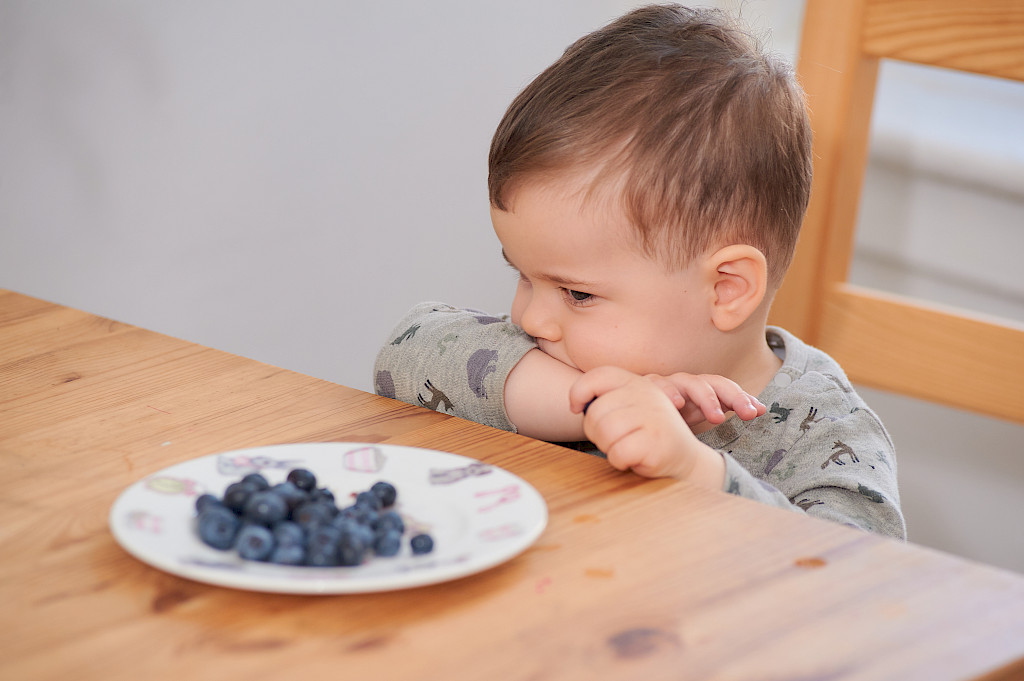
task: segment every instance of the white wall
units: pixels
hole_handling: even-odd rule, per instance
[[[0,285],[351,386],[372,390],[371,368],[376,349],[399,315],[419,299],[434,298],[496,311],[508,308],[513,282],[489,226],[485,161],[492,131],[514,94],[577,37],[623,12],[628,3],[614,0],[519,0],[513,3],[466,0],[375,2],[232,0],[120,2],[113,0],[3,0],[0,4]]]
[[[576,38],[636,4],[622,0],[460,0],[371,2],[236,0],[121,1],[109,0],[0,0],[0,285],[368,391],[374,352],[397,317],[416,300],[436,299],[498,312],[508,309],[513,283],[489,227],[485,181],[487,148],[492,130],[514,94]],[[1024,540],[1021,535],[1024,429],[869,391],[898,445],[904,504],[912,540],[1024,572]],[[1014,311],[1024,298],[1018,241],[1006,240],[1011,269],[992,267],[990,258],[953,245],[959,280],[946,270],[919,267],[935,261],[915,227],[897,233],[890,217],[912,215],[949,235],[952,214],[965,211],[976,225],[1006,225],[1020,237],[1024,220],[1010,173],[996,191],[982,179],[952,180],[895,157],[918,158],[931,146],[913,106],[898,103],[879,110],[888,122],[868,178],[875,196],[863,211],[867,237],[855,270],[864,282],[927,289],[932,296],[983,298]],[[776,50],[793,55],[798,37],[803,0],[720,0],[772,35]],[[1024,111],[1013,97],[1002,103],[1012,120],[1024,120]],[[943,128],[951,138],[974,139],[956,124]],[[951,197],[953,204],[935,211],[935,196]],[[973,167],[991,168],[982,157]]]

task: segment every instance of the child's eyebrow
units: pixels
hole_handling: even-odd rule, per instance
[[[540,275],[542,278],[560,285],[567,288],[577,289],[586,289],[594,286],[594,282],[587,282],[575,279],[568,278],[555,274],[549,274],[541,273]],[[501,250],[502,257],[509,266],[518,272],[520,272],[519,268],[509,259],[504,249]]]

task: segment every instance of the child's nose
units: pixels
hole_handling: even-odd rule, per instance
[[[526,333],[533,337],[552,342],[559,340],[560,336],[560,328],[555,317],[548,308],[547,304],[534,293],[523,302],[522,313],[520,317],[520,325]]]

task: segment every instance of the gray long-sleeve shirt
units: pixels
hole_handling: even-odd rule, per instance
[[[786,508],[893,537],[906,538],[905,522],[900,510],[893,445],[882,423],[853,389],[842,370],[832,358],[780,328],[767,327],[767,342],[783,360],[783,365],[758,398],[768,406],[768,414],[746,423],[733,414],[726,422],[698,435],[699,439],[721,453],[726,463],[724,491],[775,506]],[[375,390],[379,394],[514,432],[504,407],[504,384],[509,374],[525,353],[537,346],[533,339],[505,318],[430,302],[414,306],[395,328],[375,361]]]

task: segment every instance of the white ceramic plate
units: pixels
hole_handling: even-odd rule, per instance
[[[547,506],[534,487],[504,469],[451,453],[404,446],[357,443],[308,443],[267,446],[209,455],[174,465],[133,484],[117,498],[108,517],[113,536],[129,554],[161,570],[202,582],[255,591],[316,594],[385,591],[438,583],[480,572],[511,559],[532,544],[547,526]],[[331,488],[339,506],[347,506],[349,497],[381,479],[393,483],[399,492],[395,509],[403,516],[407,527],[406,538],[416,532],[426,532],[434,538],[434,552],[413,556],[405,540],[398,556],[387,558],[373,557],[361,566],[325,568],[283,566],[243,560],[232,551],[219,551],[201,543],[195,528],[195,498],[206,491],[221,497],[226,486],[251,472],[261,472],[272,485],[283,480],[290,469],[306,467],[317,476],[318,486]]]

